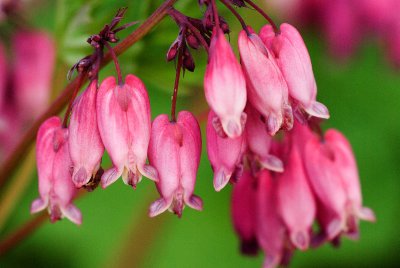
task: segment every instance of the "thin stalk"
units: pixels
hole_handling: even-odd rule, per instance
[[[246,34],[249,35],[251,34],[244,20],[240,15],[233,7],[230,3],[225,0],[220,0],[230,11],[233,15],[237,18]]]
[[[211,0],[212,7],[214,16],[214,21],[217,32],[218,33],[220,28],[220,24],[218,12],[216,4],[216,0]]]
[[[121,70],[118,59],[115,53],[114,52],[113,48],[111,46],[108,42],[104,42],[104,44],[107,48],[110,53],[116,69],[118,82],[118,85],[122,85],[123,84],[123,80]]]
[[[176,70],[176,74],[174,86],[174,90],[172,98],[171,111],[171,121],[176,122],[176,108],[178,93],[179,83],[180,77],[183,61],[183,53],[182,49],[183,49],[182,45],[179,49],[178,54],[178,61]]]
[[[68,84],[64,90],[41,117],[35,121],[31,127],[25,134],[9,157],[5,161],[0,170],[0,189],[12,175],[15,169],[23,158],[24,158],[30,146],[34,141],[38,130],[41,124],[48,118],[61,112],[65,105],[67,104],[79,82],[77,78]],[[178,0],[167,0],[142,24],[126,38],[116,46],[114,47],[114,51],[117,56],[121,54],[146,35],[164,18],[168,11]],[[101,68],[108,64],[112,59],[112,55],[108,52],[102,61]]]
[[[78,77],[77,76],[77,81],[78,81],[70,99],[68,105],[67,109],[64,116],[63,122],[62,124],[63,128],[67,128],[68,124],[68,120],[70,116],[72,109],[73,103],[78,94],[78,93],[86,78],[86,73],[80,73]],[[1,183],[0,185],[1,187]]]
[[[279,29],[272,19],[258,6],[253,2],[250,0],[243,0],[246,2],[251,6],[258,12],[270,23],[273,28],[275,33],[278,34],[280,33],[280,31]]]

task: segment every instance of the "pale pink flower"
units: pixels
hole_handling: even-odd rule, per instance
[[[293,144],[289,144],[293,141],[288,136],[283,145],[283,150],[285,162],[285,170],[282,174],[277,174],[277,180],[278,208],[283,221],[288,229],[290,240],[294,246],[302,250],[306,250],[309,246],[311,229],[316,213],[316,206],[312,190],[311,190],[306,173],[303,166],[302,159],[300,155],[298,147]]]
[[[223,138],[218,135],[213,125],[212,121],[216,114],[211,110],[209,113],[208,118],[206,133],[207,139],[207,149],[208,157],[214,172],[214,178],[213,182],[215,190],[219,191],[224,188],[236,171],[241,169],[242,163],[243,154],[243,150],[245,139],[243,134],[236,138],[231,138],[227,137]]]
[[[282,161],[277,157],[271,154],[271,147],[272,137],[268,133],[265,124],[262,120],[261,115],[255,108],[248,104],[246,107],[245,111],[247,115],[246,129],[246,139],[249,151],[254,155],[254,159],[261,164],[262,167],[277,172],[283,172],[284,167]]]
[[[293,99],[295,109],[303,109],[310,115],[317,117],[326,119],[329,118],[329,113],[327,108],[323,104],[316,101],[317,87],[312,68],[311,60],[308,51],[300,34],[292,25],[285,23],[280,26],[280,32],[276,34],[271,25],[267,25],[262,28],[260,32],[260,37],[273,54],[287,83],[290,97]]]
[[[232,193],[231,210],[233,225],[237,234],[238,234],[242,253],[249,255],[253,255],[257,254],[258,248],[256,229],[256,216],[257,214],[256,209],[257,179],[253,177],[249,171],[244,171],[238,182],[234,184]]]
[[[101,139],[97,124],[96,102],[97,90],[97,79],[90,82],[88,88],[83,93],[75,102],[72,110],[69,127],[69,143],[70,153],[73,164],[73,172],[72,179],[75,185],[79,188],[87,184],[96,173],[100,167],[102,156],[104,152],[104,146]]]
[[[246,82],[239,63],[235,56],[233,51],[222,31],[214,30],[211,41],[208,63],[206,69],[204,80],[205,95],[208,103],[212,110],[216,113],[218,120],[215,121],[215,128],[222,137],[224,132],[228,137],[233,138],[240,136],[244,129],[244,125],[246,120],[246,115],[243,111],[246,103]]]
[[[271,176],[270,172],[266,170],[262,170],[258,175],[257,204],[257,233],[258,243],[265,253],[265,258],[263,267],[268,268],[273,267],[277,267],[282,261],[285,248],[284,242],[286,229],[278,213],[277,200],[276,183]]]
[[[148,95],[144,85],[141,80],[133,75],[127,75],[125,79],[125,84],[117,85],[114,77],[108,77],[102,83],[98,91],[97,98],[97,118],[100,135],[104,145],[112,160],[113,167],[106,171],[101,178],[102,182],[102,187],[105,188],[114,182],[121,176],[125,184],[135,186],[141,179],[143,174],[150,179],[157,181],[157,171],[152,167],[146,164],[147,153],[151,130],[150,105]]]
[[[271,52],[265,46],[257,34],[253,33],[249,35],[243,30],[239,34],[238,44],[243,68],[247,82],[248,97],[251,104],[265,117],[268,134],[273,135],[282,127],[289,129],[291,128],[290,124],[286,125],[285,117],[291,117],[292,113],[291,108],[288,104],[288,90],[287,85],[279,68]]]
[[[159,176],[159,180],[156,185],[161,197],[150,206],[149,213],[150,217],[156,216],[168,209],[168,208],[180,217],[185,204],[194,209],[202,211],[203,205],[201,198],[193,194],[195,185],[197,172],[200,160],[201,148],[201,135],[198,123],[194,116],[190,112],[182,111],[178,114],[177,122],[170,121],[167,115],[163,114],[158,116],[153,122],[152,127],[151,139],[149,149],[149,162],[157,169]]]
[[[68,130],[61,127],[61,119],[58,117],[51,117],[42,124],[38,132],[36,147],[36,154],[39,183],[39,188],[40,198],[34,200],[31,206],[31,213],[35,213],[44,209],[48,208],[52,223],[64,217],[67,218],[76,224],[81,224],[82,218],[81,213],[72,203],[77,191],[71,179],[71,168],[72,164],[69,153],[68,138]]]
[[[18,110],[23,120],[28,121],[35,119],[46,109],[50,98],[52,78],[55,60],[55,48],[54,43],[50,36],[44,32],[34,32],[22,31],[15,34],[12,40],[14,55],[13,77],[15,97]]]

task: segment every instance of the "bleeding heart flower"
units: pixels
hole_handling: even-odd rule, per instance
[[[182,111],[178,115],[177,122],[170,121],[167,115],[159,115],[154,121],[152,125],[152,131],[149,149],[149,162],[157,169],[159,176],[159,180],[156,185],[161,197],[150,206],[149,213],[150,217],[155,217],[169,208],[180,217],[185,204],[194,209],[198,210],[202,210],[203,204],[201,198],[193,194],[195,185],[197,172],[201,153],[201,135],[198,123],[194,116],[190,112]]]
[[[81,213],[72,203],[77,191],[72,181],[71,174],[71,169],[72,163],[69,152],[68,139],[68,130],[61,127],[61,119],[58,117],[51,117],[44,122],[39,129],[37,137],[36,154],[39,183],[39,188],[40,198],[34,200],[31,206],[31,213],[35,213],[44,209],[48,208],[50,216],[52,222],[59,220],[64,216],[76,224],[81,224],[82,220]]]
[[[147,153],[151,130],[150,105],[148,95],[144,85],[141,80],[133,75],[126,75],[125,84],[117,85],[114,77],[106,78],[102,83],[98,91],[97,98],[97,118],[100,135],[104,145],[112,160],[113,166],[102,175],[102,187],[105,188],[114,182],[121,176],[125,184],[131,185],[135,188],[137,183],[140,181],[143,175],[155,181],[157,180],[157,171],[152,167],[146,164]]]

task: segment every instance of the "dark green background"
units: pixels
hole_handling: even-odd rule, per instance
[[[231,186],[218,193],[212,188],[212,174],[204,149],[195,192],[204,200],[204,212],[199,212],[186,208],[181,220],[169,213],[165,213],[155,219],[147,219],[147,206],[158,197],[155,187],[149,180],[143,179],[136,191],[126,186],[120,180],[105,190],[99,189],[75,202],[83,214],[83,225],[78,227],[66,220],[53,224],[47,223],[0,260],[0,267],[137,267],[260,267],[263,259],[262,254],[255,258],[242,257],[238,251],[238,243],[230,221],[230,200]],[[393,70],[375,41],[367,40],[355,56],[346,63],[337,63],[327,53],[323,41],[318,33],[302,28],[303,35],[311,55],[318,87],[318,99],[329,107],[331,118],[324,124],[324,128],[337,128],[347,136],[353,147],[359,167],[365,205],[370,207],[376,212],[377,220],[375,224],[361,222],[361,239],[356,242],[345,239],[338,250],[326,245],[319,249],[295,253],[291,267],[357,267],[396,266],[400,246],[400,236],[398,230],[400,191],[399,173],[400,129],[399,111],[400,89],[400,73]],[[121,6],[129,6],[125,22],[136,20],[143,21],[161,1],[72,1],[60,0],[56,1],[40,1],[40,8],[29,10],[29,20],[38,27],[45,28],[54,33],[58,46],[58,68],[65,68],[89,52],[90,48],[85,42],[88,35],[95,32],[111,18],[117,8]],[[174,77],[174,64],[165,62],[165,53],[177,34],[177,28],[170,19],[165,19],[151,34],[120,57],[123,73],[133,72],[142,78],[147,85],[151,100],[153,116],[163,113],[168,113]],[[180,107],[198,113],[206,109],[203,99],[202,84],[205,60],[205,53],[195,53],[197,66],[195,74],[187,73],[184,78],[178,103]],[[5,229],[0,231],[1,237],[31,217],[29,213],[30,202],[38,195],[37,182],[33,178],[28,190],[18,205]],[[180,0],[176,7],[195,16],[200,14],[195,0]],[[241,13],[255,29],[259,29],[265,22],[251,10],[245,10]],[[231,42],[235,47],[239,28],[236,20],[225,12],[232,29]],[[115,74],[113,67],[109,66],[101,73],[102,77]],[[109,167],[110,163],[107,159],[102,166]],[[64,84],[58,84],[55,90],[60,90]],[[119,36],[125,36],[132,30],[128,30]],[[202,131],[205,135],[203,122]]]

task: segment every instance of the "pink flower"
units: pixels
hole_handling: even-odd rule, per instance
[[[280,26],[280,33],[276,35],[271,25],[267,25],[262,28],[260,32],[260,37],[268,48],[272,51],[277,62],[287,83],[290,95],[293,99],[297,109],[303,109],[310,115],[317,117],[326,119],[329,118],[329,113],[327,108],[322,104],[316,101],[317,88],[312,68],[311,60],[303,40],[298,30],[289,24],[285,23]]]
[[[294,246],[302,250],[306,250],[309,246],[311,229],[316,213],[316,206],[313,194],[310,187],[302,162],[298,147],[294,144],[290,145],[292,141],[289,137],[287,137],[283,146],[283,151],[286,156],[285,167],[285,171],[281,174],[277,174],[277,180],[278,208],[283,221],[288,229],[290,240]]]
[[[161,197],[150,206],[149,213],[150,217],[156,216],[168,209],[168,208],[180,217],[185,204],[194,209],[198,210],[202,210],[203,205],[200,197],[193,195],[198,167],[200,161],[201,147],[201,135],[199,126],[194,116],[190,112],[182,111],[178,115],[177,122],[170,122],[167,115],[160,115],[153,121],[152,128],[151,139],[149,149],[149,162],[157,169],[159,176],[159,180],[156,185]]]
[[[210,162],[214,172],[214,187],[217,192],[224,188],[236,171],[239,170],[242,165],[243,149],[245,141],[243,135],[236,138],[223,138],[218,135],[212,123],[213,118],[215,117],[215,114],[212,110],[209,112],[206,132],[207,134],[207,151]]]
[[[232,194],[232,201],[231,205],[233,225],[240,239],[242,253],[250,255],[254,255],[257,254],[258,248],[256,233],[256,204],[257,184],[257,180],[253,177],[249,171],[244,171],[243,174],[236,184],[234,184]]]
[[[48,207],[50,215],[51,221],[54,222],[64,217],[66,217],[76,224],[81,224],[82,219],[81,212],[71,203],[77,192],[77,190],[72,182],[70,168],[72,164],[69,153],[68,138],[68,130],[61,128],[61,121],[59,117],[51,117],[42,124],[38,132],[36,150],[36,154],[39,182],[39,188],[40,198],[34,200],[31,206],[31,213],[35,213]]]
[[[239,35],[238,42],[242,65],[246,76],[247,82],[248,97],[251,104],[265,117],[268,133],[273,136],[282,126],[290,130],[290,118],[292,115],[291,108],[288,104],[288,90],[287,85],[274,59],[272,54],[264,45],[259,37],[254,32],[248,36],[243,29]],[[284,121],[287,116],[289,118],[288,123]]]
[[[361,193],[357,168],[353,154],[349,144],[342,134],[334,130],[329,130],[325,135],[323,144],[316,138],[310,140],[307,144],[305,148],[306,169],[310,180],[311,185],[320,202],[319,209],[324,210],[318,213],[318,217],[321,221],[327,237],[330,241],[342,232],[346,232],[349,236],[356,237],[358,230],[358,218],[372,221],[376,220],[371,209],[361,207]]]
[[[114,77],[106,78],[102,83],[98,91],[97,98],[97,118],[100,135],[104,145],[112,160],[113,167],[106,171],[101,178],[102,182],[102,187],[105,188],[114,182],[121,176],[125,184],[131,185],[135,188],[137,183],[140,181],[143,175],[153,180],[157,181],[157,171],[152,167],[146,164],[147,153],[151,130],[150,105],[148,95],[144,85],[140,79],[132,75],[127,75],[123,85],[117,85]]]
[[[222,137],[224,132],[228,137],[233,138],[240,136],[243,131],[246,119],[246,115],[243,111],[246,103],[246,82],[239,63],[235,57],[232,49],[221,30],[218,31],[214,30],[209,51],[209,58],[204,79],[205,96],[208,103],[219,119],[215,122],[217,130]]]
[[[13,37],[14,63],[13,79],[15,88],[15,96],[18,110],[21,114],[21,117],[25,122],[36,118],[46,109],[50,98],[52,78],[55,60],[55,49],[53,41],[47,33],[43,32],[30,32],[24,31],[18,33]]]
[[[88,87],[79,98],[75,101],[71,115],[69,129],[69,143],[70,153],[73,164],[73,172],[72,179],[75,185],[79,188],[87,184],[93,176],[93,178],[100,167],[102,156],[104,152],[104,148],[97,125],[96,107],[97,85],[97,80],[92,80]]]
[[[248,104],[245,111],[247,115],[246,130],[246,138],[249,149],[254,156],[255,160],[259,162],[262,167],[277,172],[283,172],[283,164],[281,160],[275,156],[270,153],[272,138],[267,132],[265,124],[261,119],[261,115],[255,108]]]
[[[286,229],[278,214],[277,202],[276,183],[271,176],[269,171],[263,169],[258,176],[257,205],[257,233],[258,243],[265,253],[266,255],[263,268],[276,267],[282,262],[285,248],[284,247],[285,233]]]

